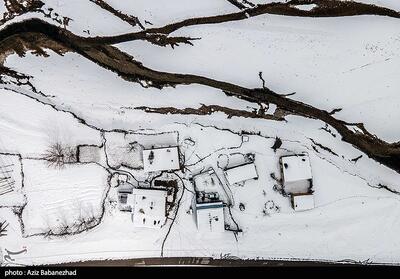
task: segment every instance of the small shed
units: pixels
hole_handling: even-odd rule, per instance
[[[126,202],[132,206],[132,217],[133,223],[135,227],[160,228],[163,226],[166,220],[166,205],[167,191],[163,190],[155,189],[133,189],[133,193],[130,195],[128,195],[128,202]]]
[[[241,165],[235,167],[229,168],[224,171],[225,176],[229,184],[232,185],[245,181],[252,179],[258,179],[258,175],[256,167],[254,163],[249,163]]]
[[[312,193],[307,193],[309,194],[293,194],[291,197],[292,206],[295,211],[302,211],[312,209],[315,207],[314,202],[314,197]]]
[[[180,169],[179,154],[178,147],[167,147],[165,148],[161,148],[147,149],[143,150],[143,155],[144,171],[146,172],[167,171],[172,170],[176,170]]]
[[[223,208],[223,204],[220,200],[219,202],[201,203],[196,203],[196,209],[195,207],[196,215],[196,221],[198,230],[202,232],[211,233],[219,233],[225,231],[225,225]]]

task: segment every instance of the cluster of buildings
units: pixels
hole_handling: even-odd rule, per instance
[[[167,189],[161,186],[141,188],[134,187],[129,181],[128,175],[124,174],[119,174],[118,179],[118,193],[119,207],[121,211],[126,211],[131,213],[132,220],[134,227],[160,228],[165,224],[167,216],[167,205],[168,201],[172,202],[172,198]],[[162,171],[171,171],[180,169],[179,152],[178,147],[167,147],[163,148],[143,149],[143,168],[146,173],[150,173]]]
[[[247,154],[246,159],[243,163],[223,170],[223,182],[212,167],[207,170],[193,176],[190,180],[194,186],[195,192],[192,207],[192,211],[198,230],[204,232],[223,232],[227,227],[225,220],[227,206],[231,201],[224,185],[230,186],[239,185],[249,180],[258,179],[258,174],[253,154]],[[129,184],[127,175],[120,175],[118,191],[121,210],[131,212],[134,227],[160,228],[165,224],[167,216],[167,203],[169,197],[166,188],[136,188]],[[281,171],[282,183],[285,193],[290,195],[292,207],[296,211],[310,210],[314,207],[313,185],[310,161],[307,154],[299,154],[295,155],[283,156],[279,159]],[[178,147],[167,147],[163,148],[143,149],[143,166],[146,173],[165,171],[172,171],[180,169],[179,151]]]
[[[196,223],[199,231],[210,232],[221,232],[225,230],[224,211],[224,207],[227,203],[221,198],[221,189],[224,189],[223,184],[218,177],[213,169],[208,170],[193,177],[192,182],[193,182],[196,194],[195,201],[193,206]],[[283,188],[285,193],[290,195],[291,205],[295,211],[302,211],[314,208],[314,204],[313,185],[310,160],[307,154],[295,154],[297,155],[282,156],[279,160],[280,164]],[[225,181],[230,186],[237,185],[249,180],[258,179],[258,172],[254,160],[254,156],[247,156],[248,162],[233,167],[227,168],[223,171]]]

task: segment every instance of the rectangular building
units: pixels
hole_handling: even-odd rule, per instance
[[[308,155],[304,154],[297,154],[299,155],[284,156],[280,158],[281,167],[282,173],[282,180],[285,192],[289,194],[306,193],[310,192],[312,185],[312,177],[310,161]]]
[[[224,173],[227,180],[230,185],[232,185],[252,179],[258,179],[258,176],[255,164],[253,163],[249,163],[247,164],[241,165],[231,168],[225,170]]]
[[[143,150],[143,155],[144,171],[147,172],[168,171],[172,170],[176,170],[180,169],[179,154],[178,147],[167,147],[165,148],[161,148],[147,149]]]
[[[133,189],[133,193],[130,195],[128,195],[128,201],[127,203],[131,205],[132,209],[132,217],[133,223],[135,227],[160,228],[163,226],[166,220],[166,205],[167,191],[163,190],[149,189]]]
[[[197,226],[199,231],[203,232],[212,233],[219,233],[225,231],[225,225],[223,207],[223,202],[212,202],[210,203],[199,203],[201,204],[196,203],[196,209],[195,207],[196,216],[196,220]]]
[[[313,194],[309,193],[311,194],[293,194],[291,197],[292,206],[295,211],[302,211],[312,209],[315,207],[314,202],[314,198]]]
[[[280,158],[280,163],[281,167],[282,175],[283,188],[286,193],[291,195],[291,203],[294,210],[297,211],[309,210],[315,207],[314,202],[313,188],[313,183],[310,160],[307,154],[295,154],[297,155],[284,156]]]

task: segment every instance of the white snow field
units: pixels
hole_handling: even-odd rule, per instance
[[[237,8],[226,1],[222,0],[204,0],[200,1],[196,0],[139,0],[129,1],[107,0],[105,1],[115,8],[125,13],[137,16],[144,24],[146,20],[152,24],[144,25],[148,28],[162,26],[173,22],[182,20],[193,17],[198,17],[216,15],[223,13],[237,12]]]
[[[62,16],[71,18],[72,19],[69,23],[67,29],[77,34],[84,36],[98,36],[122,33],[128,32],[139,31],[138,27],[134,27],[120,19],[114,16],[106,10],[100,8],[94,3],[90,1],[72,0],[44,0],[45,8],[53,8],[56,12]]]
[[[400,2],[395,0],[359,0],[358,2],[369,4],[373,4],[379,6],[389,8],[398,11],[400,10]]]
[[[61,169],[53,169],[48,167],[46,162],[38,162],[35,160],[24,160],[25,184],[24,191],[27,198],[27,205],[23,212],[22,219],[24,223],[26,235],[45,232],[50,229],[56,233],[64,224],[71,226],[81,217],[87,217],[92,216],[97,217],[101,216],[103,198],[104,199],[108,189],[107,182],[108,173],[101,167],[95,164],[76,165],[66,166]]]
[[[117,259],[190,256],[335,261],[364,261],[375,263],[400,264],[400,177],[398,173],[376,162],[349,144],[343,142],[335,130],[328,132],[324,122],[293,115],[284,116],[286,121],[231,117],[219,112],[207,115],[152,114],[135,107],[151,107],[198,108],[202,105],[215,105],[248,111],[258,109],[260,105],[224,95],[221,91],[198,85],[189,85],[159,89],[143,87],[123,79],[75,53],[67,53],[61,56],[48,49],[48,58],[29,52],[22,58],[14,54],[7,56],[4,66],[33,77],[30,81],[41,94],[33,92],[28,86],[0,84],[0,160],[13,163],[14,191],[0,197],[0,222],[6,220],[9,224],[7,235],[0,238],[0,252],[21,251],[12,264],[38,265],[100,259]],[[151,69],[162,71],[201,75],[253,88],[263,86],[258,75],[261,70],[267,86],[278,93],[297,93],[290,97],[326,110],[344,108],[334,116],[352,122],[363,122],[368,130],[390,142],[398,142],[400,137],[397,121],[400,117],[400,20],[376,16],[362,16],[335,18],[307,18],[264,15],[242,21],[185,28],[171,35],[201,37],[191,45],[180,45],[174,49],[156,46],[140,41],[115,45]],[[134,228],[130,214],[118,210],[118,191],[109,180],[110,173],[130,173],[138,185],[159,174],[149,176],[142,172],[141,149],[178,145],[185,172],[177,171],[167,174],[179,180],[182,196],[174,223],[169,219],[160,229]],[[190,208],[193,202],[193,187],[188,178],[211,167],[215,170],[232,205],[232,216],[243,232],[236,235],[229,231],[218,234],[199,233]],[[111,5],[121,11],[158,26],[195,16],[213,15],[237,11],[234,6],[223,0],[192,1],[178,0],[127,1],[105,0]],[[67,28],[80,36],[112,35],[139,30],[101,9],[91,1],[74,1],[48,0],[45,5],[73,19]],[[295,213],[290,204],[290,199],[277,191],[275,186],[280,177],[279,156],[308,153],[312,169],[315,209]],[[102,156],[98,163],[70,163],[59,169],[48,165],[43,156],[53,142],[61,142],[71,146],[92,145],[101,147]],[[229,186],[223,178],[224,168],[242,163],[247,153],[253,153],[259,179],[246,181],[240,186]],[[100,217],[100,224],[84,232],[64,236],[42,235],[71,226],[84,216]],[[362,0],[399,10],[398,1]],[[28,14],[14,19],[7,24],[40,15]],[[271,148],[278,137],[283,145],[275,151]],[[126,151],[130,143],[138,144],[136,151]],[[225,214],[226,223],[233,225],[230,215]],[[271,113],[276,109],[272,105],[267,111]],[[253,1],[261,4],[273,1]]]
[[[52,143],[61,142],[66,144],[75,145],[84,143],[93,144],[101,144],[100,133],[81,124],[68,113],[55,111],[52,107],[43,105],[38,102],[23,95],[19,95],[11,91],[0,88],[0,102],[1,106],[0,115],[0,140],[1,152],[18,153],[28,156],[42,157]],[[24,95],[26,90],[21,89]]]
[[[116,46],[131,54],[146,66],[156,70],[202,75],[216,79],[230,82],[251,88],[260,87],[262,83],[258,75],[261,70],[267,87],[278,93],[296,93],[292,98],[315,106],[322,109],[331,110],[335,108],[344,108],[336,116],[342,119],[355,122],[363,122],[367,129],[388,141],[397,141],[400,137],[400,129],[389,129],[392,119],[400,119],[400,98],[398,93],[400,69],[399,65],[400,43],[400,21],[392,18],[371,16],[361,16],[341,18],[306,18],[263,15],[242,21],[185,28],[172,34],[178,36],[188,36],[202,39],[193,42],[195,46],[183,45],[174,49],[157,47],[141,41],[123,43]]]
[[[232,162],[242,160],[240,153],[256,152],[256,163],[259,173],[259,179],[247,181],[243,187],[230,187],[234,200],[233,215],[243,230],[236,241],[232,233],[226,232],[218,236],[198,233],[192,214],[186,214],[192,202],[192,194],[186,190],[176,221],[164,246],[164,256],[210,256],[219,257],[226,254],[243,258],[261,257],[266,258],[337,260],[364,260],[369,259],[374,262],[396,263],[399,259],[398,242],[395,234],[400,229],[396,214],[399,209],[399,197],[387,191],[373,188],[367,184],[379,178],[380,167],[373,167],[374,174],[370,173],[371,177],[363,178],[352,172],[359,167],[347,165],[339,158],[342,166],[337,166],[332,162],[329,154],[318,154],[306,145],[299,144],[296,140],[284,140],[282,148],[276,155],[271,148],[274,138],[267,139],[259,136],[253,136],[239,148],[241,137],[228,131],[219,131],[212,128],[204,128],[196,124],[190,126],[174,124],[163,129],[179,131],[181,140],[189,137],[197,144],[189,147],[181,143],[182,149],[187,158],[192,158],[187,163],[194,174],[204,167],[213,166],[220,175],[218,165],[223,166],[225,161],[223,157],[228,156]],[[48,239],[41,237],[13,238],[14,246],[26,245],[28,251],[17,259],[19,263],[40,264],[79,260],[143,257],[159,256],[162,242],[168,229],[168,224],[160,230],[134,228],[129,214],[120,212],[116,208],[107,207],[106,214],[100,225],[88,232],[69,237]],[[279,175],[278,156],[288,154],[286,150],[293,152],[308,152],[313,170],[316,208],[307,212],[294,212],[290,206],[289,200],[273,190],[274,181],[270,176],[270,172]],[[29,205],[29,197],[46,200],[46,204],[52,204],[53,196],[49,194],[40,198],[27,191]],[[44,176],[55,171],[49,171],[43,166],[41,172]],[[240,211],[238,207],[239,203],[245,203],[246,211]],[[108,199],[113,200],[115,193],[112,188]],[[387,173],[387,178],[397,178],[396,174]],[[197,159],[209,155],[213,154],[199,163]],[[42,209],[28,208],[37,214]],[[73,202],[65,208],[76,208]],[[33,172],[37,163],[31,163]],[[100,238],[102,242],[101,248],[97,245]],[[188,182],[186,186],[190,190],[192,186]],[[23,215],[25,220],[29,221],[28,215]],[[85,182],[78,187],[90,185]],[[272,206],[279,206],[278,211]]]

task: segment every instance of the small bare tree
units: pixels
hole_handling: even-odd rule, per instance
[[[49,239],[56,234],[54,232],[51,228],[47,228],[43,230],[42,233],[44,237],[44,238],[48,238]]]
[[[64,145],[60,142],[56,142],[56,143],[50,145],[50,147],[49,147],[44,155],[44,159],[47,160],[49,166],[52,166],[58,168],[63,168],[66,163],[71,163],[76,161],[76,152],[74,148],[70,146]]]
[[[128,143],[127,147],[127,151],[130,152],[134,152],[132,153],[138,152],[144,149],[143,145],[142,145],[136,141]]]
[[[81,208],[80,214],[78,218],[75,223],[74,228],[75,226],[74,232],[81,232],[89,230],[99,222],[99,218],[95,216],[95,213],[92,206],[90,206],[85,208]]]

